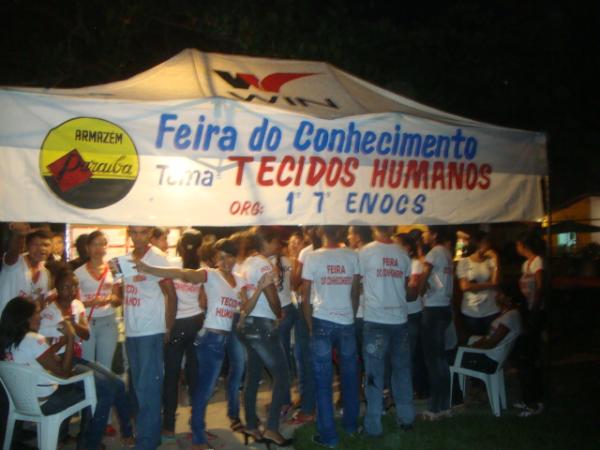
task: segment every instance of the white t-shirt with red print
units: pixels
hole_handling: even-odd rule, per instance
[[[34,278],[32,275],[32,269],[29,265],[26,257],[26,253],[19,255],[17,260],[14,264],[8,265],[3,259],[2,270],[0,273],[0,314],[8,302],[15,297],[31,297],[35,299],[39,296],[45,297],[50,288],[50,275],[43,263],[39,263],[37,268],[39,269]]]
[[[207,296],[207,304],[206,317],[204,323],[205,328],[227,331],[231,331],[234,315],[239,312],[240,308],[241,300],[239,293],[246,285],[245,280],[238,274],[232,272],[235,282],[235,286],[231,286],[228,282],[217,269],[206,269],[207,275],[207,280],[204,284],[204,288]]]
[[[98,276],[92,273],[89,264],[85,264],[74,271],[79,281],[80,299],[86,307],[86,313],[88,318],[92,312],[92,318],[106,317],[115,314],[114,308],[109,304],[102,306],[96,306],[92,309],[89,305],[97,296],[104,298],[111,295],[113,287],[115,283],[111,272],[106,264],[104,272]]]
[[[125,325],[125,332],[127,337],[141,337],[164,333],[166,329],[165,316],[165,297],[159,284],[161,278],[147,274],[138,274],[134,276],[124,278],[124,298],[123,302]],[[165,267],[169,266],[169,262],[165,254],[159,249],[153,246],[149,246],[141,261],[152,266]],[[131,251],[128,255],[132,260],[134,255]]]
[[[311,303],[313,307],[313,317],[345,325],[354,323],[354,316],[351,295],[351,290],[354,276],[360,274],[359,259],[357,254],[354,250],[347,248],[321,248],[308,254],[302,269],[302,279],[311,281]]]
[[[197,284],[186,282],[180,279],[174,279],[173,282],[177,296],[177,304],[176,319],[180,319],[192,317],[201,314],[202,310],[199,303],[199,296],[202,284],[198,283]],[[169,258],[170,266],[175,267],[182,268],[182,258]]]
[[[5,360],[24,365],[40,370],[40,374],[37,381],[36,392],[36,397],[47,397],[53,393],[58,387],[54,382],[44,375],[45,370],[41,364],[36,360],[50,348],[44,336],[38,333],[29,331],[24,337],[17,347],[11,346],[5,356]]]
[[[448,249],[441,245],[435,245],[427,254],[424,261],[432,266],[428,280],[428,284],[427,289],[423,296],[423,302],[425,307],[445,307],[450,305],[453,289],[453,262],[452,257]]]
[[[530,311],[535,301],[536,282],[535,277],[538,271],[544,270],[544,260],[539,256],[535,256],[535,257],[524,262],[522,266],[522,274],[519,283],[520,289],[527,302],[528,308]],[[543,297],[541,300],[540,309],[544,309]]]
[[[51,345],[57,342],[63,335],[59,330],[60,323],[64,320],[68,320],[72,318],[75,323],[79,323],[82,317],[86,316],[86,312],[84,304],[79,299],[75,299],[71,301],[70,313],[64,316],[55,301],[49,304],[40,312],[41,319],[39,333],[46,337]],[[81,354],[80,349],[81,339],[77,336],[75,336],[75,353]],[[65,350],[63,346],[56,354],[63,354]]]
[[[373,241],[361,248],[358,253],[360,265],[360,271],[365,299],[364,308],[364,321],[396,325],[406,323],[407,317],[406,283],[411,273],[411,262],[408,254],[396,244],[377,241]]]
[[[247,258],[244,262],[242,269],[242,275],[247,284],[247,294],[250,299],[255,291],[259,281],[263,276],[264,274],[273,272],[273,267],[267,258],[261,255],[255,255]],[[254,309],[249,314],[249,316],[256,317],[261,317],[275,320],[277,318],[271,309],[264,292],[262,292],[259,297]]]

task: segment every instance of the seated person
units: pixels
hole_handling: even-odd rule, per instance
[[[497,291],[496,302],[500,310],[500,315],[491,323],[489,335],[483,337],[479,336],[472,336],[469,340],[468,348],[493,349],[485,354],[466,351],[463,355],[461,367],[470,369],[486,373],[494,373],[497,369],[501,351],[497,346],[507,343],[516,339],[522,333],[521,317],[519,312],[511,297],[505,294],[505,289]]]
[[[125,388],[123,381],[102,365],[81,358],[81,348],[78,341],[89,339],[89,327],[83,303],[76,298],[79,292],[79,286],[77,278],[73,272],[67,269],[59,272],[56,277],[55,282],[56,295],[53,300],[41,313],[41,319],[39,328],[51,345],[59,337],[61,326],[67,323],[74,329],[75,337],[73,363],[93,371],[97,397],[97,407],[89,425],[86,449],[90,450],[101,447],[102,436],[107,424],[111,406],[115,406],[120,420],[121,434],[125,445],[133,445],[133,436],[128,405]]]
[[[62,338],[52,345],[48,345],[44,336],[38,333],[40,325],[40,303],[21,297],[16,297],[8,302],[0,319],[0,359],[41,369],[36,388],[36,393],[41,405],[41,410],[44,415],[54,414],[82,400],[84,396],[83,382],[59,386],[46,376],[44,376],[44,369],[59,378],[67,378],[72,375],[73,363],[73,350],[75,335],[75,330],[70,322],[63,322],[60,327]],[[68,421],[66,419],[61,428],[60,436],[66,436]],[[56,353],[64,346],[64,352],[60,356]]]

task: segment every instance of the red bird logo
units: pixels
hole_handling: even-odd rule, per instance
[[[225,81],[233,87],[239,89],[247,89],[251,86],[264,91],[278,93],[283,85],[293,80],[309,76],[315,75],[318,73],[273,73],[266,76],[260,81],[254,74],[240,73],[236,73],[235,76],[228,72],[215,70],[215,72]]]

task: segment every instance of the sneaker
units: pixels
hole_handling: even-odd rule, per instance
[[[421,415],[422,419],[428,421],[435,421],[439,419],[440,418],[438,414],[428,410],[426,410],[421,413]]]
[[[313,435],[311,440],[312,440],[313,443],[320,447],[333,449],[337,447],[337,444],[328,444],[322,441],[319,435]]]
[[[453,413],[452,409],[446,409],[448,410],[444,410],[437,413],[437,417],[441,419],[446,418],[451,418],[453,417]]]
[[[526,403],[522,402],[518,402],[516,403],[512,404],[513,408],[521,410],[527,409],[527,407]]]
[[[521,411],[518,415],[518,417],[523,418],[541,414],[543,412],[544,408],[543,404],[538,402],[537,407],[533,408],[527,407]]]

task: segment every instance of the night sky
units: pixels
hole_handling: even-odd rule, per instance
[[[449,2],[444,6],[426,2],[388,2],[362,1],[358,6],[345,1],[235,1],[204,2],[196,0],[172,1],[26,1],[4,0],[0,7],[2,69],[0,73],[0,85],[67,87],[100,84],[123,79],[147,69],[190,47],[205,51],[269,57],[322,60],[393,91],[439,109],[494,124],[548,133],[553,205],[557,205],[577,195],[600,192],[599,109],[600,3],[585,7],[579,2],[533,1],[465,1]]]

